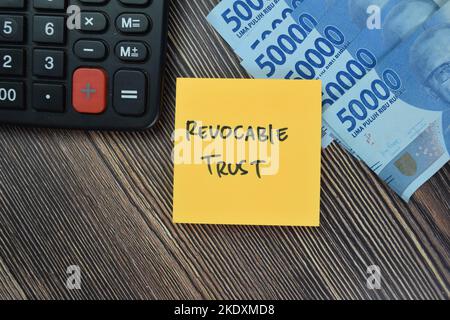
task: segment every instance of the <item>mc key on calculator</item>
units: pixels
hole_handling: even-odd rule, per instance
[[[164,0],[0,0],[0,123],[50,127],[108,130],[131,130],[148,128],[157,121],[160,109],[163,67],[166,43],[168,1]]]

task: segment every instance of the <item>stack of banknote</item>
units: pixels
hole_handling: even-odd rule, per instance
[[[323,86],[323,147],[330,145],[334,140],[342,145],[357,158],[363,161],[406,201],[422,185],[450,160],[450,1],[446,0],[222,0],[208,16],[208,20],[242,60],[241,64],[251,76],[258,78],[304,80],[321,79]]]

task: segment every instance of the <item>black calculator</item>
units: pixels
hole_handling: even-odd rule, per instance
[[[101,130],[135,130],[149,128],[157,121],[160,110],[167,29],[168,0],[0,0],[0,123],[50,127]]]

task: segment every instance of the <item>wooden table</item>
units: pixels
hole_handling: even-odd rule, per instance
[[[338,299],[421,298],[449,299],[450,169],[449,164],[418,191],[409,204],[403,202],[363,165],[356,161],[340,148],[335,145],[323,153],[322,210],[322,225],[319,229],[299,228],[273,228],[173,225],[171,221],[172,186],[171,135],[174,124],[175,82],[176,77],[248,77],[238,64],[238,59],[207,24],[204,17],[219,0],[174,0],[170,10],[169,44],[166,87],[161,121],[152,131],[137,133],[105,133],[1,127],[0,137],[0,298],[42,299],[55,298],[138,298],[291,299],[334,298]],[[66,289],[67,267],[78,264],[82,273],[81,291]],[[367,269],[371,265],[379,266],[382,276],[382,290],[369,290],[366,285]]]

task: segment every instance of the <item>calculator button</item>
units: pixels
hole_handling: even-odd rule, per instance
[[[24,85],[22,82],[0,82],[0,109],[24,109],[24,95],[25,97]]]
[[[22,16],[0,15],[0,41],[7,42],[22,42],[24,39],[24,17]]]
[[[37,76],[44,77],[59,78],[63,78],[65,73],[65,55],[63,51],[53,50],[35,49],[33,52],[33,74]]]
[[[151,1],[147,0],[120,0],[121,3],[128,5],[146,5]]]
[[[144,33],[148,31],[150,27],[150,22],[146,15],[142,14],[133,14],[127,13],[119,16],[116,21],[116,26],[118,30],[124,33]]]
[[[138,116],[145,113],[146,105],[147,80],[145,74],[139,71],[135,71],[121,70],[116,73],[114,79],[114,109],[120,114],[130,116]]]
[[[105,111],[107,103],[106,94],[107,96],[107,75],[105,71],[101,69],[87,68],[80,68],[75,71],[73,75],[72,94],[73,94],[72,101],[74,109],[79,113],[94,114],[99,114]]]
[[[33,108],[38,111],[57,112],[64,112],[65,90],[63,85],[36,83],[38,84],[33,84]]]
[[[75,43],[74,47],[74,51],[75,55],[81,59],[86,60],[101,60],[105,58],[107,52],[105,44],[101,41],[89,40],[80,40]]]
[[[18,76],[23,75],[24,55],[24,49],[12,49],[0,48],[0,75],[16,75]]]
[[[124,61],[137,62],[142,62],[146,60],[148,55],[148,50],[145,44],[138,42],[120,42],[116,47],[116,54],[118,58]]]
[[[58,10],[64,10],[65,8],[65,4],[66,0],[34,0],[34,8],[39,9]]]
[[[0,8],[24,8],[24,0],[0,0]]]
[[[102,13],[94,12],[82,12],[81,15],[81,31],[94,32],[100,32],[105,30],[107,26],[107,21],[106,17]]]
[[[65,21],[64,17],[56,16],[35,16],[33,22],[33,41],[38,42],[44,43],[48,43],[63,44],[65,40]]]

